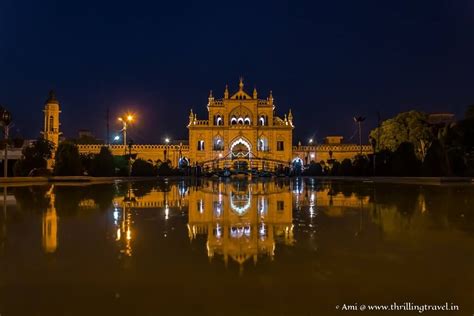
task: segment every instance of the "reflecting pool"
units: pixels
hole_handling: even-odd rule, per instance
[[[348,315],[361,313],[340,310],[345,305],[408,303],[419,304],[457,304],[461,312],[433,312],[437,315],[473,315],[474,308],[474,185],[422,186],[418,185],[321,182],[311,178],[283,179],[227,180],[196,179],[125,182],[86,185],[56,184],[8,187],[1,202],[0,227],[0,315],[307,315]],[[397,314],[372,311],[372,315]]]

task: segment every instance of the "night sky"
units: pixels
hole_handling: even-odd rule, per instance
[[[342,135],[350,139],[355,129],[352,116],[359,115],[367,116],[366,131],[376,125],[378,111],[384,119],[409,108],[432,112],[453,112],[461,119],[467,105],[474,103],[474,0],[421,0],[247,1],[186,2],[182,1],[61,1],[1,0],[0,5],[0,103],[12,110],[15,124],[12,132],[28,138],[36,137],[43,126],[42,109],[50,89],[55,89],[62,108],[62,130],[67,137],[76,137],[78,129],[91,129],[97,137],[105,138],[105,113],[108,106],[111,113],[111,131],[118,130],[117,115],[129,109],[138,113],[138,123],[129,130],[135,142],[161,142],[166,135],[174,139],[188,139],[186,126],[190,107],[204,120],[209,89],[213,90],[215,97],[221,98],[226,83],[232,92],[238,88],[238,77],[244,76],[246,91],[251,92],[256,85],[260,98],[266,98],[271,89],[280,115],[292,108],[296,125],[294,141],[304,141],[314,135],[320,141],[327,135]]]

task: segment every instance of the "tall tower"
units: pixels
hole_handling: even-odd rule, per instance
[[[44,138],[54,144],[54,148],[56,149],[59,143],[59,139],[60,133],[59,129],[60,125],[59,118],[59,114],[61,113],[58,100],[56,98],[55,94],[53,90],[49,91],[49,96],[46,101],[44,111],[43,109],[44,115],[44,128],[42,133]]]

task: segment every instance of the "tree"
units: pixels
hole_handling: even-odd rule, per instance
[[[81,175],[82,168],[81,164],[81,160],[78,148],[75,144],[68,142],[63,142],[59,144],[56,154],[54,170],[54,174],[60,176],[76,176]]]
[[[353,175],[358,176],[365,176],[369,174],[370,164],[369,160],[368,160],[367,156],[363,155],[357,155],[354,159],[353,165],[352,168],[353,171]]]
[[[156,174],[153,164],[149,163],[149,162],[142,159],[137,159],[133,162],[132,167],[132,176],[155,176]]]
[[[338,176],[340,173],[341,163],[335,160],[332,160],[331,167],[330,171],[329,172],[331,176]]]
[[[395,176],[418,176],[419,174],[421,163],[417,157],[415,153],[415,147],[412,143],[408,142],[402,142],[394,153],[392,159],[392,174]]]
[[[320,164],[315,162],[316,161],[311,161],[308,168],[305,170],[304,175],[315,176],[320,176],[323,174],[323,170]]]
[[[421,160],[425,157],[428,148],[435,137],[432,128],[428,122],[428,114],[416,111],[410,111],[399,114],[393,118],[383,121],[380,126],[370,132],[370,137],[376,140],[378,150],[387,149],[391,151],[396,151],[402,143],[406,142],[413,144],[416,156]]]
[[[162,176],[169,176],[176,175],[178,171],[172,168],[171,167],[171,163],[168,159],[168,161],[161,163],[157,168],[157,175]]]
[[[343,160],[341,164],[340,169],[339,175],[344,176],[349,176],[353,175],[352,164],[352,160],[347,158]]]
[[[14,176],[28,176],[33,169],[45,169],[47,166],[47,160],[51,158],[54,145],[50,142],[42,138],[38,138],[29,145],[23,148],[22,153],[22,158],[15,163],[14,170]]]
[[[115,175],[115,171],[114,158],[111,152],[108,147],[104,146],[100,150],[99,154],[95,155],[92,162],[92,166],[91,175],[96,177],[99,176],[106,177],[110,177]]]
[[[428,150],[425,158],[423,162],[422,171],[423,176],[445,176],[449,175],[449,167],[446,154],[442,145],[439,140],[435,140],[431,145]]]

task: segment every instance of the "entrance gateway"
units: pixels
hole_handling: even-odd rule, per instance
[[[237,170],[247,170],[249,167],[249,160],[251,157],[251,147],[250,143],[246,140],[241,137],[232,142],[230,149],[230,156],[233,163],[233,167]]]

